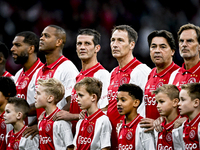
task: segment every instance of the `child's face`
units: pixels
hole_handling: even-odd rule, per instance
[[[93,99],[92,95],[89,94],[86,90],[84,86],[80,86],[79,89],[76,90],[77,96],[77,101],[80,108],[81,109],[83,110],[86,109],[90,108],[92,103],[92,99]]]
[[[192,101],[190,96],[188,95],[188,91],[184,89],[183,88],[180,92],[179,96],[180,100],[180,102],[178,104],[178,108],[181,115],[189,115],[194,111],[193,102],[195,101]]]
[[[0,106],[1,106],[8,101],[7,100],[6,98],[0,90]]]
[[[44,108],[45,107],[47,102],[48,96],[44,90],[45,88],[43,86],[39,85],[38,86],[37,90],[36,88],[36,93],[34,97],[35,99],[35,107],[38,108]]]
[[[173,102],[167,95],[167,94],[160,92],[159,93],[155,95],[155,97],[157,104],[157,109],[160,115],[163,116],[169,116],[172,111],[174,103]]]
[[[130,114],[133,110],[134,105],[132,104],[134,104],[134,100],[133,99],[128,93],[128,92],[119,91],[117,95],[117,108],[120,115],[125,115]]]
[[[12,124],[16,122],[17,122],[17,118],[18,112],[16,112],[13,104],[7,103],[9,104],[6,104],[5,108],[5,112],[3,116],[6,124]]]

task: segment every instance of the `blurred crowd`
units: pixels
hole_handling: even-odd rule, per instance
[[[27,30],[33,31],[39,36],[44,28],[50,24],[55,24],[65,28],[68,36],[63,53],[66,57],[73,61],[79,70],[81,67],[80,61],[76,54],[75,41],[76,43],[76,35],[79,28],[93,28],[97,30],[101,33],[101,50],[98,55],[98,59],[105,68],[110,71],[117,66],[117,62],[115,58],[112,57],[110,49],[110,42],[111,30],[115,25],[126,24],[130,25],[138,32],[139,38],[133,53],[141,62],[146,63],[149,67],[153,68],[154,66],[149,57],[149,50],[147,42],[147,35],[154,30],[159,30],[164,29],[172,32],[176,40],[177,37],[177,32],[180,26],[186,23],[192,23],[196,25],[200,25],[200,4],[199,0],[178,0],[174,1],[170,0],[69,0],[65,1],[61,0],[52,1],[46,0],[31,0],[25,1],[17,0],[0,0],[0,41],[4,42],[8,47],[10,49],[12,45],[12,41],[15,35],[19,32]],[[21,67],[16,65],[15,65],[11,57],[7,61],[7,70],[14,74]],[[184,62],[180,57],[177,50],[173,61],[180,66]],[[43,62],[45,61],[44,56],[40,53],[39,56]]]

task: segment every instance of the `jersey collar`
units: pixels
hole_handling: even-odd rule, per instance
[[[81,76],[82,74],[86,76],[91,72],[101,66],[100,62],[99,64],[98,62],[97,64],[90,68],[84,71],[81,70],[80,73]]]
[[[189,119],[187,119],[186,124],[186,125],[193,126],[198,122],[200,121],[200,112],[194,119],[189,122],[188,123]]]
[[[126,127],[130,128],[138,121],[141,116],[138,114],[136,118],[134,120],[127,124],[125,122],[125,118],[122,125],[122,127]]]
[[[129,63],[122,68],[120,69],[118,65],[118,68],[117,73],[121,71],[124,72],[128,69],[137,61],[136,57],[134,57]]]
[[[190,69],[188,70],[185,69],[185,64],[184,62],[181,68],[180,71],[182,74],[189,73],[193,74],[200,69],[200,60],[197,64]]]
[[[157,68],[155,69],[153,77],[160,76],[158,77],[162,77],[167,74],[169,70],[170,70],[174,67],[175,63],[173,61],[169,66],[159,73],[157,73]]]
[[[47,63],[45,63],[44,69],[52,69],[59,63],[65,59],[66,58],[62,55],[61,57],[51,64],[47,66]]]

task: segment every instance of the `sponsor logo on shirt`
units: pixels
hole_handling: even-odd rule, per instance
[[[161,144],[158,145],[158,150],[172,150],[172,147],[170,146],[164,146]]]
[[[133,149],[133,145],[132,144],[128,145],[128,144],[125,145],[119,144],[118,148],[120,149],[118,150],[129,150]]]
[[[40,135],[40,144],[47,144],[51,142],[52,142],[52,141],[51,137],[42,137],[42,135]]]
[[[156,101],[154,96],[150,97],[147,96],[149,95],[145,95],[144,98],[145,105],[156,105]]]
[[[191,150],[199,148],[198,147],[196,143],[188,143],[190,144],[185,144],[185,150]]]
[[[84,144],[91,143],[91,138],[79,136],[78,139],[78,144]]]

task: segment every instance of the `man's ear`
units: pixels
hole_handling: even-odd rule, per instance
[[[23,113],[21,112],[17,112],[16,118],[19,120],[23,117]]]
[[[29,53],[30,54],[34,53],[35,49],[35,46],[33,45],[32,44],[29,48],[28,54]]]
[[[56,46],[58,46],[58,47],[63,44],[63,40],[61,39],[57,39]]]
[[[95,53],[99,52],[101,48],[101,46],[99,44],[95,46]]]
[[[0,64],[3,63],[4,59],[3,56],[0,56]]]
[[[133,41],[131,42],[130,43],[130,49],[133,50],[135,46],[135,42]]]

